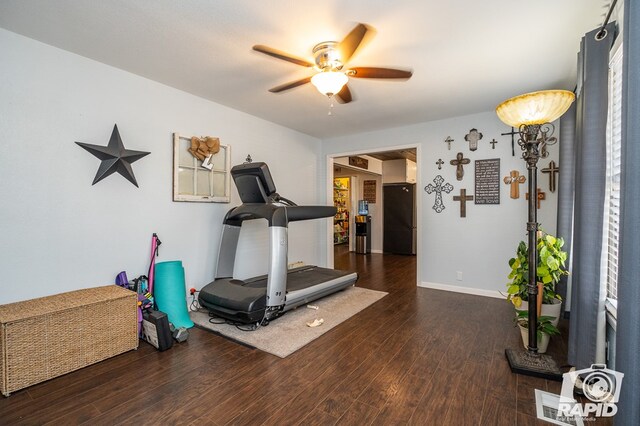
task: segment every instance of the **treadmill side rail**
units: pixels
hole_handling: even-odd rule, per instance
[[[285,299],[287,283],[288,240],[287,227],[275,226],[270,226],[270,259],[268,276],[267,281],[267,307],[275,307],[285,304]]]

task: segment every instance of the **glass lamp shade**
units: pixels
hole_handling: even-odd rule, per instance
[[[342,88],[348,81],[348,78],[343,72],[325,71],[316,74],[311,78],[311,82],[317,89],[322,94],[329,96],[339,93]]]
[[[520,95],[505,101],[496,107],[496,112],[501,121],[510,126],[517,128],[521,125],[543,124],[553,122],[564,114],[568,109],[576,97],[572,92],[564,90],[544,90]]]

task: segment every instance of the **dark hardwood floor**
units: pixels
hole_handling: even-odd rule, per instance
[[[139,349],[18,392],[7,398],[0,397],[0,424],[114,425],[119,424],[296,425],[365,425],[369,424],[468,425],[528,425],[545,424],[535,419],[534,388],[560,393],[560,383],[511,374],[504,353],[506,347],[522,347],[520,335],[513,325],[513,309],[503,300],[416,288],[416,257],[372,254],[355,255],[342,246],[336,250],[336,268],[359,271],[358,286],[387,291],[389,295],[285,359],[240,345],[200,329],[192,329],[189,340],[165,352],[160,352],[143,342]],[[553,338],[549,352],[564,364],[566,349],[564,338]]]

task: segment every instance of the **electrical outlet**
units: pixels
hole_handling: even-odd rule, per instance
[[[462,281],[463,279],[463,275],[462,271],[456,271],[456,280],[458,281]]]

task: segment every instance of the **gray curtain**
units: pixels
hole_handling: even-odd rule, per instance
[[[614,419],[616,424],[623,425],[638,424],[640,416],[640,311],[637,306],[640,301],[640,152],[640,5],[638,1],[626,0],[624,6],[623,65],[621,193],[617,320],[616,343],[616,370],[625,374],[622,384],[618,412]]]
[[[610,23],[607,27],[607,34],[603,40],[596,40],[595,36],[599,29],[587,33],[582,39],[578,66],[581,79],[578,83],[576,114],[574,225],[572,252],[571,314],[569,336],[568,361],[578,369],[590,367],[596,360],[600,360],[604,342],[604,303],[600,283],[603,221],[606,178],[606,136],[608,85],[608,70],[609,54],[615,35],[615,23]]]
[[[563,248],[569,255],[567,263],[570,269],[573,226],[573,209],[575,177],[575,143],[576,121],[576,104],[574,103],[560,120],[559,139],[559,155],[560,171],[558,185],[557,235],[563,238],[565,243]],[[570,277],[562,276],[556,290],[566,302],[562,305],[563,310],[568,310],[567,299],[569,280]]]

